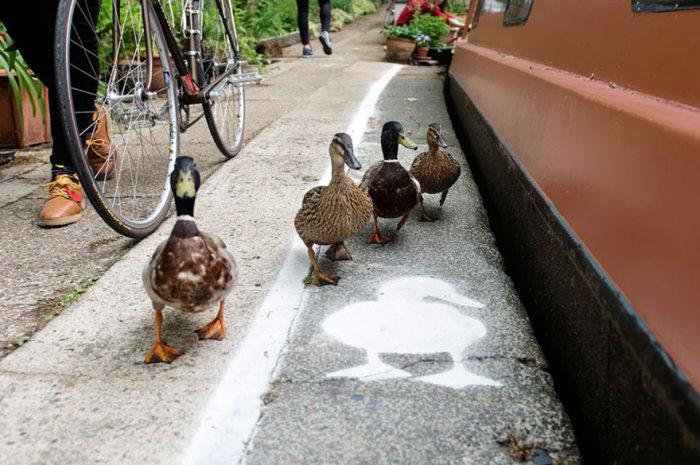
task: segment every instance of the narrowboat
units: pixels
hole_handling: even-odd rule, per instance
[[[472,0],[467,29],[456,45],[445,89],[470,165],[481,191],[509,271],[524,302],[555,379],[556,388],[573,421],[585,464],[700,464],[700,132],[700,0],[589,0],[578,2],[555,0]]]

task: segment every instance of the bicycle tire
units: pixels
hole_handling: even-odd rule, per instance
[[[394,6],[393,2],[390,1],[388,6],[386,10],[383,24],[386,26],[395,24],[396,19],[395,15]]]
[[[55,60],[58,102],[63,126],[73,160],[86,196],[105,223],[121,234],[132,238],[142,238],[154,231],[166,217],[172,200],[169,176],[179,149],[179,118],[177,84],[172,77],[175,73],[169,60],[162,60],[162,74],[154,71],[155,53],[167,50],[164,36],[150,2],[143,3],[149,22],[144,22],[141,13],[142,4],[125,0],[105,0],[97,14],[87,13],[90,0],[61,0],[57,14]],[[106,126],[109,141],[102,147],[110,147],[102,153],[108,159],[115,157],[113,176],[106,176],[100,170],[94,173],[89,162],[86,140],[96,143],[96,129],[101,125]],[[91,92],[101,111],[95,112],[84,97],[78,103],[79,95]],[[96,39],[97,47],[84,45]],[[114,22],[114,13],[119,13],[118,22]],[[141,45],[146,45],[145,57]],[[155,81],[162,76],[162,82]]]
[[[209,0],[203,3],[202,22],[207,25],[207,35],[203,34],[200,40],[200,68],[203,72],[199,80],[201,84],[205,85],[213,81],[223,72],[231,72],[239,80],[238,84],[227,84],[218,95],[207,95],[203,105],[204,114],[211,134],[220,152],[227,158],[233,158],[241,149],[245,124],[245,89],[240,80],[243,70],[234,18],[230,0]]]

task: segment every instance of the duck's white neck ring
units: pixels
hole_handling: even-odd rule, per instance
[[[400,161],[397,159],[391,159],[389,160],[384,160],[385,162],[390,163],[397,163]]]
[[[177,221],[195,221],[194,217],[190,215],[178,215],[177,217]]]

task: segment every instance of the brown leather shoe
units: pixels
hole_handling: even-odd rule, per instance
[[[98,111],[93,114],[93,120],[98,122],[94,125],[92,134],[87,137],[86,144],[87,158],[96,179],[104,180],[113,178],[116,163],[117,151],[112,149],[110,139],[110,115],[101,106],[97,105]]]
[[[44,227],[52,227],[68,225],[78,221],[82,216],[82,212],[85,207],[85,201],[82,188],[77,175],[57,174],[51,182],[42,185],[42,190],[49,192],[49,196],[44,204],[40,214],[39,226]]]

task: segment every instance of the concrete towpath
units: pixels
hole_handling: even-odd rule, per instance
[[[446,112],[442,68],[400,66],[384,62],[379,31],[382,13],[364,18],[344,33],[334,36],[334,55],[306,60],[289,59],[255,91],[250,91],[249,119],[267,106],[275,116],[257,130],[238,157],[218,167],[201,187],[195,212],[200,228],[221,235],[242,268],[240,288],[227,300],[227,338],[221,342],[198,342],[192,330],[212,318],[214,311],[194,316],[166,310],[163,332],[169,344],[186,352],[172,364],[143,365],[142,361],[154,338],[153,311],[141,284],[141,269],[158,243],[168,236],[173,218],[118,259],[82,297],[0,362],[0,463],[217,464],[447,464],[580,463],[575,438],[521,304],[505,272],[480,199]],[[396,221],[383,220],[380,227],[395,240],[383,246],[367,246],[363,239],[371,233],[370,225],[348,242],[354,261],[332,263],[320,254],[321,267],[342,276],[338,285],[319,288],[302,284],[310,269],[307,254],[294,232],[293,219],[305,191],[322,182],[329,165],[328,146],[335,132],[350,132],[364,170],[380,158],[379,129],[386,120],[400,120],[421,151],[426,149],[425,133],[430,122],[441,122],[451,151],[462,163],[463,174],[440,209],[436,196],[427,196],[426,205],[441,218],[433,223],[418,223],[415,214],[401,231],[395,232]],[[203,144],[184,147],[197,157],[212,149]],[[398,159],[407,167],[415,154],[402,148]]]

